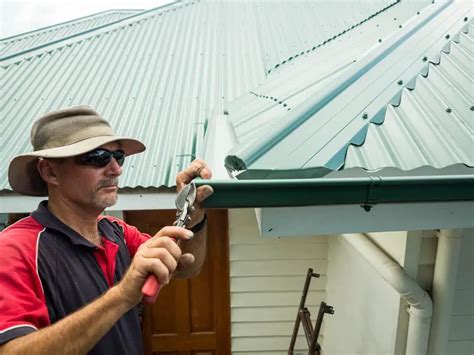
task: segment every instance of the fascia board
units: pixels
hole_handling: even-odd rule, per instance
[[[416,203],[386,204],[378,205],[367,211],[358,205],[340,205],[320,206],[267,208],[257,209],[259,230],[263,237],[282,237],[340,234],[345,233],[358,233],[425,230],[455,228],[474,228],[474,220],[471,215],[474,208],[474,201],[462,201],[460,202]]]
[[[118,194],[118,200],[116,204],[106,209],[106,211],[148,210],[176,209],[175,203],[176,193],[170,192],[150,192],[123,192]],[[40,197],[26,196],[10,193],[5,194],[0,194],[0,213],[28,213],[35,210],[41,201],[47,199],[47,197]]]

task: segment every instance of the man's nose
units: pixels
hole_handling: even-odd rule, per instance
[[[122,167],[118,164],[117,160],[113,157],[112,158],[108,165],[106,167],[107,171],[107,175],[112,176],[117,176],[121,175],[122,171]]]

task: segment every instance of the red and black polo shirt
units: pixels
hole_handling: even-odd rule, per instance
[[[47,201],[43,201],[31,215],[10,226],[0,233],[0,252],[2,259],[0,266],[0,344],[35,331],[54,323],[96,299],[121,280],[140,244],[151,236],[140,232],[135,228],[118,219],[108,216],[99,216],[98,227],[102,237],[103,247],[98,247],[90,242],[56,218],[47,208]],[[100,340],[90,353],[95,354],[143,354],[142,338],[137,309],[134,308],[122,316],[109,332]]]

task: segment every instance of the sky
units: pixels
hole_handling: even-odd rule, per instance
[[[0,20],[1,25],[0,38],[4,38],[44,27],[111,9],[148,9],[160,6],[164,4],[174,2],[169,0],[74,0],[70,1],[64,0],[0,0]]]

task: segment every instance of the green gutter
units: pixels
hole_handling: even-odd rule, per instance
[[[374,205],[382,203],[444,202],[463,201],[474,201],[474,175],[453,175],[455,176],[383,177],[351,178],[330,179],[326,178],[316,179],[250,180],[196,180],[196,186],[211,185],[214,189],[214,194],[205,201],[204,207],[211,208],[243,208],[324,205],[347,204],[358,204],[368,210]]]

